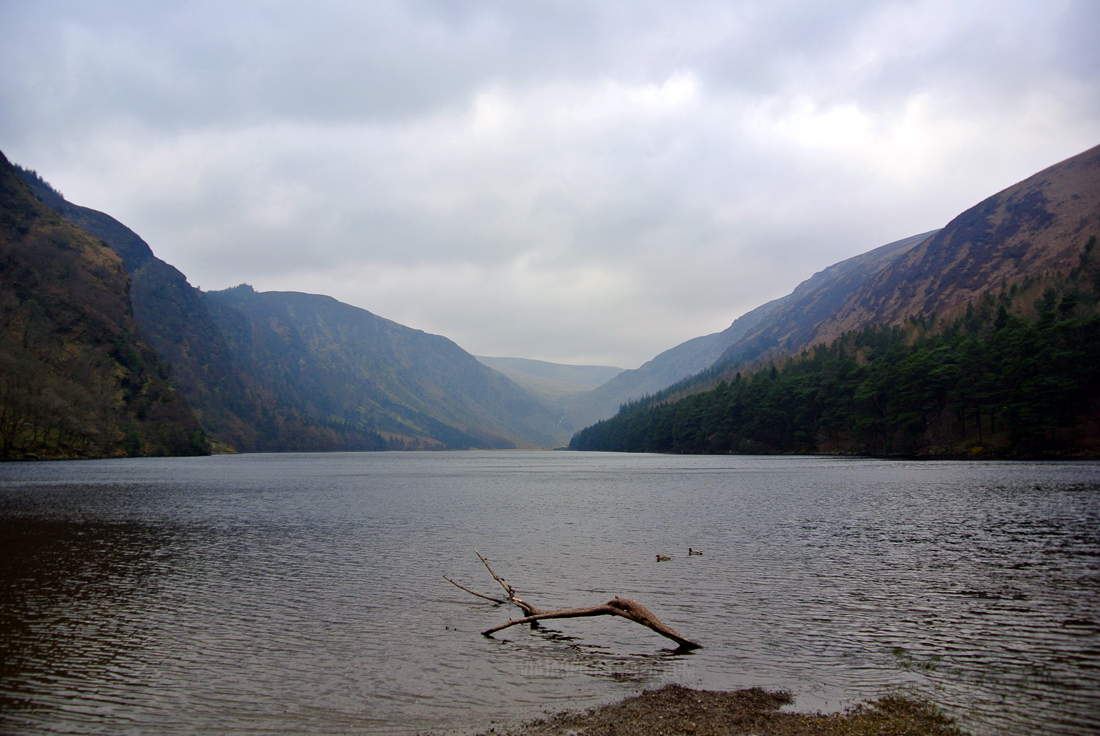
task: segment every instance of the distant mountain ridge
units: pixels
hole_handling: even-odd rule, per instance
[[[478,361],[503,374],[545,403],[561,412],[562,404],[572,397],[590,392],[622,372],[621,368],[601,366],[561,364],[522,358],[476,356]]]
[[[588,393],[569,397],[564,404],[565,421],[577,429],[615,414],[623,403],[659,391],[672,384],[698,373],[713,364],[727,348],[783,304],[786,297],[761,306],[737,319],[723,331],[689,340],[660,354],[637,369],[624,371]]]

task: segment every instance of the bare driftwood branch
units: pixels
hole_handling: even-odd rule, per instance
[[[634,621],[676,642],[682,648],[689,649],[700,648],[700,645],[684,637],[663,623],[645,607],[633,600],[617,597],[603,605],[583,608],[549,611],[514,620],[482,632],[486,636],[514,625],[552,618],[569,618],[605,615],[617,615]]]
[[[510,601],[521,609],[530,616],[538,614],[542,612],[524,601],[517,596],[513,588],[494,572],[490,566],[486,558],[483,556],[474,548],[475,553],[483,563],[492,576],[505,590],[508,594]]]
[[[483,599],[490,601],[499,605],[509,603],[510,601],[495,598],[475,592],[465,587],[446,576],[442,577],[453,585],[470,594]]]
[[[623,617],[647,627],[655,632],[676,642],[681,649],[694,649],[702,646],[681,635],[663,623],[649,610],[635,601],[617,597],[605,604],[597,606],[546,611],[537,609],[516,596],[514,589],[493,571],[486,559],[475,548],[475,552],[493,577],[505,590],[509,596],[509,601],[502,601],[472,591],[445,577],[450,582],[457,587],[478,597],[498,603],[511,602],[526,613],[524,617],[510,621],[482,632],[484,636],[490,637],[497,632],[515,625],[528,624],[535,628],[540,620],[562,618],[572,618],[608,615]]]

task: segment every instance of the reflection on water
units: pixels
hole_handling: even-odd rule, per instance
[[[476,729],[612,700],[668,681],[712,689],[758,686],[792,690],[800,709],[833,710],[895,690],[930,697],[976,733],[1093,733],[1100,729],[1100,470],[1096,464],[918,463],[810,458],[695,458],[559,453],[393,454],[236,456],[232,457],[0,465],[0,731],[7,733],[188,733],[205,730],[245,733],[409,733],[431,729]],[[451,587],[444,575],[487,595],[500,590],[473,553],[475,545],[525,599],[542,608],[594,605],[619,595],[636,599],[705,648],[685,654],[642,626],[609,617],[547,621],[538,631],[516,626],[488,639],[477,633],[517,615]]]

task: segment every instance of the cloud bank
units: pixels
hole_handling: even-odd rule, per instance
[[[74,202],[110,213],[131,227],[203,290],[249,282],[258,289],[321,292],[406,325],[444,335],[476,354],[634,367],[686,339],[722,329],[742,313],[786,292],[821,268],[879,245],[934,228],[998,190],[1100,142],[1100,7],[1091,2],[810,2],[687,2],[459,1],[186,3],[174,8],[126,0],[94,3],[41,1],[0,4],[0,151],[39,172]]]

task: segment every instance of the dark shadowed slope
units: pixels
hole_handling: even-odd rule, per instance
[[[566,439],[551,411],[506,377],[482,364],[448,339],[406,327],[325,296],[285,292],[258,293],[246,285],[205,295],[225,309],[214,313],[242,369],[285,401],[333,425],[344,423],[368,427],[410,447],[552,448]]]
[[[127,455],[196,454],[210,452],[207,440],[183,398],[167,384],[168,367],[142,338],[130,308],[130,280],[119,256],[101,240],[76,227],[39,202],[13,166],[0,153],[0,411],[0,457],[94,457]]]

